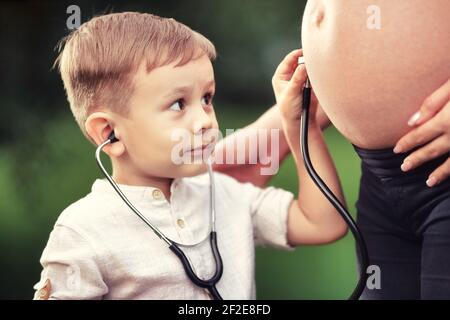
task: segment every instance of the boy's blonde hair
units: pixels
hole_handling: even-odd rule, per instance
[[[58,66],[72,112],[83,133],[91,142],[95,144],[85,131],[85,122],[88,116],[99,107],[104,107],[127,117],[128,111],[127,103],[133,92],[133,78],[140,64],[145,61],[147,72],[155,68],[178,61],[177,65],[181,66],[205,54],[213,61],[216,57],[215,46],[205,37],[173,19],[159,17],[151,14],[131,12],[109,14],[92,18],[59,42],[59,55],[53,67]]]

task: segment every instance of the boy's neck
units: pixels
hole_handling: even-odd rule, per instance
[[[133,170],[121,170],[121,166],[116,166],[113,171],[112,177],[117,184],[127,185],[132,186],[143,186],[156,188],[162,191],[167,201],[170,202],[171,196],[171,185],[174,179],[170,178],[155,177],[149,176],[145,176],[136,174]]]

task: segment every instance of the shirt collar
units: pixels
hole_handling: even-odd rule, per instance
[[[162,205],[168,203],[162,191],[158,188],[153,187],[149,186],[137,186],[129,185],[117,184],[120,189],[130,201],[135,202],[139,202],[144,201],[149,202],[154,205]],[[106,178],[102,179],[96,179],[92,186],[91,191],[94,193],[99,193],[116,197],[121,198],[116,191]],[[183,178],[177,178],[173,180],[170,189],[173,198],[174,192],[179,188],[183,181]]]

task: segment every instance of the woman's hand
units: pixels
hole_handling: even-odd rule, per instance
[[[418,167],[426,162],[450,152],[450,78],[446,83],[425,100],[420,110],[409,120],[408,124],[415,128],[399,140],[394,150],[397,153],[404,153],[418,146],[425,145],[414,152],[403,161],[402,170],[406,172]],[[436,169],[429,177],[426,183],[430,188],[442,182],[450,176],[450,156],[445,163]]]

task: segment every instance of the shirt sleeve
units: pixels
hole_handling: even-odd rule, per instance
[[[33,287],[36,290],[34,298],[38,299],[43,296],[51,300],[61,299],[66,300],[73,299],[77,300],[92,299],[100,299],[108,292],[108,288],[105,283],[94,251],[89,242],[73,229],[62,225],[57,225],[51,233],[46,247],[44,250],[40,261],[43,268],[40,281]],[[45,295],[41,294],[44,289]]]
[[[248,201],[252,221],[255,244],[263,247],[268,246],[292,252],[295,248],[289,245],[287,238],[287,229],[289,208],[294,198],[293,193],[279,188],[272,187],[260,188],[250,183],[242,183],[224,174],[220,174],[222,182],[225,183],[226,187],[232,194],[234,201]]]
[[[247,187],[251,188],[250,208],[253,222],[255,243],[260,246],[270,246],[289,251],[295,250],[288,244],[287,235],[288,216],[289,208],[294,198],[293,194],[285,190],[273,187],[269,187],[264,189],[255,186],[249,183]]]

